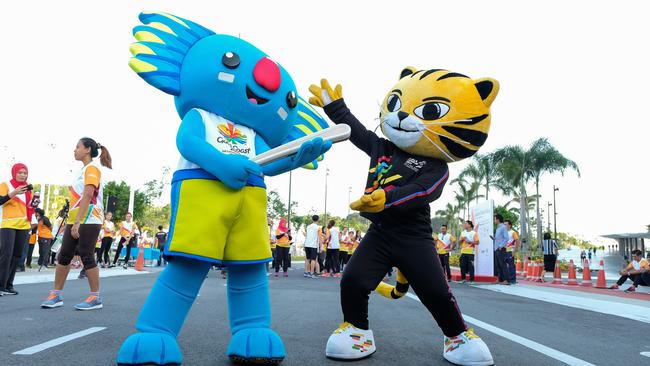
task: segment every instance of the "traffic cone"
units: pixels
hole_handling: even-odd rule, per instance
[[[600,288],[604,289],[607,288],[606,278],[605,277],[604,262],[601,258],[600,263],[600,268],[598,272],[597,282],[595,286],[596,288]]]
[[[554,273],[554,278],[552,282],[550,283],[555,284],[563,284],[563,282],[561,277],[561,273],[560,262],[558,261],[556,261]]]
[[[578,283],[576,277],[576,273],[575,266],[573,260],[570,260],[568,274],[568,283],[567,281],[566,285],[578,285]]]
[[[140,247],[139,247],[137,260],[136,261],[134,269],[138,271],[144,271],[144,248]]]
[[[527,279],[528,269],[529,264],[527,259],[524,259],[523,266],[523,270],[521,275],[523,279]]]
[[[585,259],[583,266],[583,277],[580,285],[583,286],[588,287],[592,287],[593,285],[592,283],[590,270],[589,266],[589,262]]]
[[[523,264],[521,260],[519,259],[517,259],[516,266],[516,276],[517,278],[521,278],[522,277],[523,269]]]
[[[530,262],[532,263],[527,263],[527,267],[526,280],[528,281],[532,281],[533,279],[533,274],[534,262]]]
[[[536,282],[542,282],[543,264],[543,263],[539,261],[538,260],[537,265]]]

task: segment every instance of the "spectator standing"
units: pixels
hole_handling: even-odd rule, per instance
[[[437,251],[443,270],[448,281],[451,281],[451,271],[449,261],[450,251],[452,251],[456,242],[456,238],[451,234],[447,232],[447,225],[442,225],[440,234],[437,235],[436,242],[436,247]]]
[[[311,224],[307,226],[306,230],[304,248],[305,246],[305,265],[304,276],[311,278],[316,278],[316,274],[317,260],[319,244],[319,225],[318,227],[319,215],[313,215]]]
[[[37,225],[32,223],[32,227],[30,230],[30,234],[27,248],[24,260],[24,264],[22,257],[19,266],[18,272],[24,272],[26,268],[32,268],[32,264],[33,254],[38,237],[37,230]],[[36,214],[32,217],[35,218]]]
[[[155,235],[155,247],[160,251],[157,263],[157,266],[161,266],[161,264],[166,265],[166,261],[164,257],[164,251],[167,240],[168,235],[164,230],[163,232],[163,227],[164,226],[160,225],[158,227],[158,231]]]
[[[53,238],[52,231],[53,227],[51,222],[42,209],[36,207],[35,211],[35,215],[37,219],[37,231],[39,250],[39,257],[38,262],[39,268],[44,267],[49,268],[48,264],[50,256],[50,248]]]
[[[516,283],[516,268],[514,260],[519,249],[519,235],[513,228],[512,221],[508,220],[505,220],[505,224],[508,231],[508,242],[506,248],[506,261],[509,265],[508,264],[509,274],[509,283]]]
[[[31,186],[27,183],[28,169],[24,164],[18,163],[13,166],[11,170],[12,179],[8,182],[0,183],[0,263],[0,295],[17,295],[18,293],[14,288],[13,284],[15,273],[24,249],[28,243],[33,211],[30,204],[32,199]]]
[[[509,271],[508,264],[506,260],[506,248],[508,240],[508,231],[504,223],[503,216],[497,213],[494,217],[494,222],[497,227],[494,237],[494,248],[497,266],[497,270],[499,282],[504,285],[508,285],[511,283],[508,281],[509,275]]]
[[[121,238],[118,245],[116,253],[114,258],[112,267],[115,266],[121,254],[123,247],[126,246],[126,254],[123,265],[123,268],[126,269],[130,258],[131,247],[131,243],[135,241],[137,227],[136,223],[132,221],[132,214],[128,211],[125,216],[125,220],[121,222],[120,227],[120,234]]]
[[[276,249],[275,272],[274,276],[279,278],[279,270],[282,266],[284,277],[288,277],[289,257],[289,251],[292,239],[291,232],[287,225],[287,221],[284,217],[280,221],[276,230],[275,236],[277,240],[276,245]]]
[[[541,278],[542,282],[545,282],[545,276],[547,271],[553,273],[554,273],[557,257],[558,247],[555,241],[551,239],[551,235],[547,232],[548,233],[544,233],[543,240],[544,266],[544,270],[542,273]]]
[[[339,252],[340,248],[340,232],[339,228],[335,226],[335,220],[330,220],[328,224],[328,228],[330,232],[330,238],[329,243],[327,249],[327,259],[330,264],[330,268],[332,277],[341,277],[340,270]]]
[[[110,264],[110,252],[111,246],[113,242],[115,233],[115,225],[112,220],[113,212],[107,212],[102,226],[101,244],[97,260],[101,264],[101,268],[107,268]]]
[[[474,230],[474,226],[472,222],[468,220],[463,223],[463,230],[459,239],[461,247],[460,263],[461,277],[461,283],[466,283],[466,274],[469,273],[469,279],[470,283],[474,283],[474,265],[475,249],[479,242],[478,234]]]
[[[318,265],[320,268],[319,274],[322,276],[329,276],[329,273],[327,267],[326,253],[328,244],[330,237],[330,233],[328,228],[325,225],[320,228],[319,233],[319,239],[320,251],[318,257]]]

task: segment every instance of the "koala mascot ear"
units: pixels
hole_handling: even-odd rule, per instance
[[[490,78],[482,78],[474,80],[474,84],[485,105],[489,108],[497,95],[500,87],[498,81],[494,79]]]
[[[417,72],[417,68],[411,66],[407,66],[401,71],[400,75],[400,79],[401,79],[416,72]]]

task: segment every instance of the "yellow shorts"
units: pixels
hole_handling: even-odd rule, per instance
[[[172,182],[172,214],[168,242],[165,248],[165,255],[187,257],[226,265],[269,262],[271,258],[266,208],[266,190],[261,187],[247,186],[239,190],[230,189],[219,181],[207,179],[190,179]]]

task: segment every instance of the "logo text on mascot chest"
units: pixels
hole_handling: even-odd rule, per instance
[[[416,159],[412,158],[407,159],[407,160],[404,165],[408,168],[416,172],[423,168],[426,163],[426,161],[420,161]]]
[[[234,124],[228,122],[225,124],[218,125],[218,129],[221,135],[221,136],[217,138],[217,143],[229,145],[230,152],[240,154],[247,154],[251,151],[251,147],[240,147],[236,145],[243,145],[245,146],[248,140],[248,136],[240,131]]]

